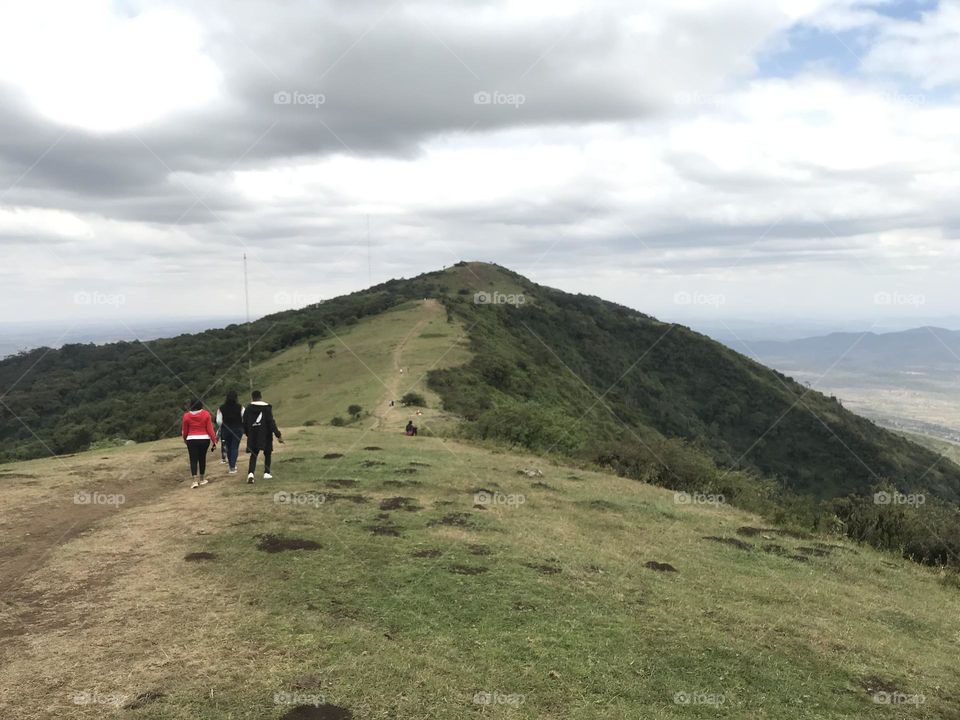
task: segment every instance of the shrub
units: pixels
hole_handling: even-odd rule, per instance
[[[408,392],[400,399],[401,405],[407,406],[428,407],[425,399],[421,394],[414,392]]]
[[[357,404],[350,404],[347,409],[348,414],[349,414],[355,418],[359,417],[362,411],[362,407]]]
[[[341,427],[347,424],[346,420],[340,416],[335,416],[331,421],[331,425],[337,427]]]

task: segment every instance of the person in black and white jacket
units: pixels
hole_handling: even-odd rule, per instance
[[[264,461],[264,479],[272,479],[271,471],[271,460],[274,435],[282,445],[283,440],[274,418],[272,406],[268,403],[262,400],[262,395],[260,391],[256,390],[251,393],[252,401],[243,411],[243,429],[247,439],[247,449],[250,455],[247,480],[250,484],[254,483],[254,475],[259,453],[263,451]]]

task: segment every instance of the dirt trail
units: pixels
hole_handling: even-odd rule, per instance
[[[400,405],[390,406],[391,400],[399,402],[400,397],[410,385],[414,384],[416,379],[401,373],[401,368],[405,367],[403,360],[403,354],[410,340],[420,335],[429,323],[443,316],[444,309],[441,303],[434,299],[425,299],[420,306],[421,318],[400,341],[392,353],[392,372],[384,381],[386,388],[380,401],[373,413],[377,420],[373,428],[379,430],[385,429],[388,418],[401,410]]]

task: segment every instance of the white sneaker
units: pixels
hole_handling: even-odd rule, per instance
[[[252,485],[255,481],[254,475],[253,473],[249,473],[247,477],[247,483]]]
[[[225,459],[221,459],[220,464],[228,464],[228,461]]]
[[[201,486],[207,485],[209,481],[206,479],[202,479],[199,483],[200,487]]]
[[[199,487],[199,483],[197,481],[193,481],[192,486],[191,484],[191,489],[195,489]]]
[[[264,473],[263,479],[268,480],[273,479],[273,476],[269,473]]]
[[[228,474],[230,475],[237,474],[237,470],[235,468],[233,469],[228,470]]]

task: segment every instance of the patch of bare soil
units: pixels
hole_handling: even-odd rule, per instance
[[[380,503],[380,509],[385,511],[398,510],[402,510],[410,512],[418,511],[422,509],[417,503],[416,498],[404,497],[399,496],[383,499]]]
[[[459,564],[455,564],[448,567],[448,571],[455,574],[466,575],[477,575],[488,572],[489,568],[481,566],[468,566]]]
[[[714,536],[704,536],[703,539],[731,546],[744,551],[749,551],[753,549],[753,545],[744,541],[735,538],[731,538]]]
[[[331,459],[336,459],[344,457],[342,453],[337,453],[333,452],[331,453],[327,453],[322,456],[322,459],[328,460]]]
[[[354,714],[349,709],[326,703],[321,705],[300,705],[293,708],[281,716],[281,720],[352,720]]]
[[[191,552],[184,556],[184,560],[189,562],[206,561],[211,561],[216,559],[216,555],[214,553],[206,551],[199,551],[197,552]]]
[[[663,563],[656,561],[649,561],[643,565],[649,569],[660,572],[678,572],[675,567],[674,567],[668,563]]]
[[[259,550],[270,553],[276,553],[289,550],[314,550],[321,549],[322,545],[312,540],[300,538],[291,538],[270,534],[256,536],[259,541],[257,546]]]
[[[446,514],[441,518],[432,520],[427,523],[428,527],[431,527],[439,525],[464,527],[471,526],[470,517],[469,513],[457,512]]]

